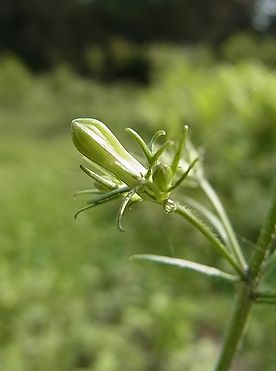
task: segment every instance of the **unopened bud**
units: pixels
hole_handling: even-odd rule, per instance
[[[157,185],[159,189],[163,192],[166,192],[171,185],[172,176],[172,172],[170,167],[168,165],[164,164],[158,164],[154,166],[152,175],[153,183]]]
[[[146,170],[143,165],[134,158],[121,144],[111,131],[107,127],[106,125],[96,119],[86,118],[80,118],[72,121],[72,134],[73,142],[76,147],[86,158],[99,165],[124,183],[131,187],[137,184],[137,180],[146,174]]]

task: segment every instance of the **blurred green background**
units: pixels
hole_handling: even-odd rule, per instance
[[[12,1],[5,0],[0,3],[0,209],[0,369],[4,371],[69,371],[73,370],[114,371],[207,371],[212,369],[221,344],[223,332],[231,311],[233,290],[226,284],[173,268],[129,261],[129,255],[140,253],[150,253],[181,257],[220,267],[224,265],[205,240],[188,225],[175,217],[164,214],[160,207],[145,203],[135,206],[124,219],[126,234],[117,230],[115,220],[119,203],[116,201],[73,218],[74,212],[85,203],[85,198],[73,199],[74,191],[91,186],[90,180],[79,169],[81,158],[71,143],[70,122],[75,117],[95,117],[108,124],[129,149],[139,151],[123,131],[129,125],[149,139],[155,130],[163,128],[174,138],[183,123],[189,123],[194,144],[205,151],[206,173],[222,198],[247,255],[251,252],[271,197],[276,170],[276,42],[276,8],[270,1],[213,1],[207,5],[205,1],[155,0],[108,0]],[[254,311],[234,370],[255,370],[276,371],[275,309],[260,305]],[[276,273],[275,269],[269,277],[275,288]]]

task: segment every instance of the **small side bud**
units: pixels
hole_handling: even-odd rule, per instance
[[[172,173],[171,169],[168,165],[164,164],[158,164],[153,167],[152,177],[154,185],[157,185],[160,190],[160,191],[165,192],[170,188],[172,179]]]

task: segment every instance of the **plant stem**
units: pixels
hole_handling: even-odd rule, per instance
[[[259,238],[258,238],[255,250],[253,252],[252,257],[250,263],[250,268],[251,274],[258,284],[259,278],[260,280],[261,271],[266,260],[272,252],[272,241],[275,235],[276,227],[276,188],[274,193],[268,213],[266,219],[260,232]]]
[[[248,280],[243,282],[238,289],[236,302],[232,316],[229,323],[222,349],[215,371],[228,371],[230,367],[238,345],[240,341],[254,298],[254,293],[260,280],[262,267],[271,249],[271,245],[275,230],[276,222],[276,189],[267,215],[267,216],[261,229],[259,237],[249,265]]]
[[[223,244],[209,228],[188,209],[184,206],[176,202],[176,207],[174,211],[177,214],[181,216],[187,220],[192,224],[211,242],[213,246],[232,266],[239,275],[240,277],[245,278],[244,271],[232,256]]]
[[[238,345],[248,318],[253,301],[252,300],[251,290],[247,283],[243,283],[239,288],[237,294],[236,301],[232,315],[226,331],[226,335],[224,341],[222,349],[218,362],[216,366],[215,371],[227,371],[230,367]]]
[[[230,222],[223,206],[218,196],[213,188],[207,180],[207,179],[203,177],[199,177],[199,183],[202,189],[210,201],[217,213],[225,229],[227,235],[234,255],[240,263],[244,270],[248,269],[247,268],[247,264],[244,257],[241,249],[237,240],[232,226]]]

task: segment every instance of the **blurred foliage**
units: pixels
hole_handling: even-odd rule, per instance
[[[104,82],[113,82],[117,80],[131,80],[140,84],[145,84],[149,83],[151,66],[149,58],[143,47],[120,38],[114,38],[103,47],[95,46],[88,48],[83,64],[83,71],[86,76]]]
[[[276,75],[260,61],[235,59],[235,63],[218,62],[208,48],[192,49],[158,45],[144,49],[145,58],[151,66],[148,84],[142,85],[121,78],[108,85],[97,79],[79,78],[69,66],[60,64],[53,72],[34,76],[15,55],[7,54],[0,59],[0,178],[0,199],[2,214],[0,221],[0,368],[6,371],[81,370],[106,371],[137,370],[186,371],[210,370],[220,346],[222,333],[231,309],[233,291],[227,284],[198,277],[193,273],[167,267],[129,262],[128,257],[135,253],[151,253],[183,257],[208,264],[222,265],[220,258],[210,249],[204,239],[176,217],[165,215],[157,206],[144,203],[128,211],[125,221],[126,233],[122,234],[116,230],[115,215],[119,205],[117,201],[81,215],[73,221],[73,214],[85,200],[72,198],[74,191],[90,186],[90,181],[78,168],[81,159],[71,145],[70,120],[79,116],[96,117],[109,125],[127,147],[136,150],[136,146],[122,131],[127,126],[131,126],[149,138],[155,129],[164,128],[174,137],[184,122],[190,124],[194,144],[205,151],[207,174],[223,199],[239,235],[247,238],[244,243],[245,253],[249,254],[268,205],[275,177],[276,151]],[[253,316],[237,364],[237,370],[275,370],[275,336],[269,335],[276,324],[273,307],[257,307]],[[93,68],[101,68],[101,58],[106,58],[93,49],[88,57]],[[123,57],[128,58],[124,45],[119,43]],[[276,270],[271,272],[271,282],[275,284]],[[197,192],[185,188],[182,192]]]
[[[227,60],[231,62],[239,62],[242,60],[253,60],[257,63],[259,61],[273,68],[275,66],[276,58],[276,47],[275,38],[271,37],[267,37],[265,40],[252,34],[244,33],[240,33],[242,34],[237,34],[231,37],[226,41],[224,43],[221,48],[221,53],[223,57]]]
[[[34,70],[39,71],[51,68],[65,61],[70,63],[74,68],[83,73],[87,50],[97,47],[103,46],[115,37],[124,38],[140,44],[159,41],[179,42],[183,43],[204,42],[217,45],[231,35],[240,31],[253,30],[252,19],[256,0],[213,0],[206,6],[206,0],[189,1],[189,0],[66,0],[41,2],[34,0],[1,0],[0,5],[0,53],[7,51],[15,52]]]

